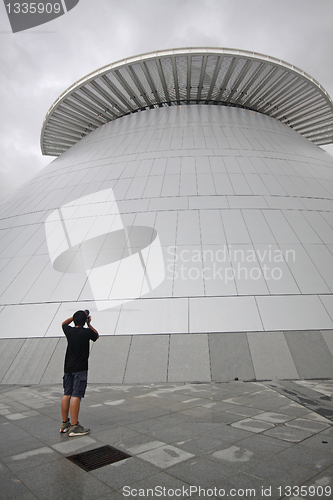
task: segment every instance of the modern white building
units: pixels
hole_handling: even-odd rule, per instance
[[[106,66],[78,81],[58,98],[47,114],[42,127],[41,148],[44,155],[59,156],[0,208],[0,319],[3,323],[0,362],[0,383],[45,383],[61,381],[65,344],[60,323],[78,309],[89,309],[102,338],[94,345],[90,362],[90,381],[96,382],[134,383],[143,382],[319,378],[333,377],[333,158],[319,146],[333,142],[333,102],[323,88],[312,77],[288,63],[260,54],[221,48],[185,48],[145,54]]]

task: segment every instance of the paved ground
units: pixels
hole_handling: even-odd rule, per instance
[[[0,386],[0,498],[53,500],[149,498],[192,498],[279,499],[316,499],[333,498],[333,380],[306,382],[243,382],[190,384],[114,385],[90,384],[81,408],[80,421],[85,426],[91,427],[91,435],[74,438],[59,434],[61,386]],[[102,446],[108,444],[133,456],[122,461],[87,472],[68,460],[66,456]]]

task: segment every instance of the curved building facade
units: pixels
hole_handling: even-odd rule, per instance
[[[1,209],[0,314],[3,324],[1,383],[59,382],[65,345],[60,324],[77,309],[89,309],[101,336],[91,356],[91,382],[141,382],[318,378],[333,377],[333,159],[317,145],[333,142],[333,105],[324,88],[299,69],[266,56],[224,49],[186,49],[144,55],[103,68],[76,83],[55,102],[44,121],[41,139],[42,152],[59,157],[22,188]]]

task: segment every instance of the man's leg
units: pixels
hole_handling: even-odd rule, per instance
[[[61,402],[61,407],[62,421],[65,422],[68,420],[68,417],[70,405],[71,395],[64,395]]]
[[[60,430],[61,433],[67,433],[70,427],[70,422],[68,417],[70,405],[70,400],[72,396],[73,382],[72,375],[65,373],[63,379],[64,396],[63,397],[61,403],[62,424]]]
[[[73,373],[74,380],[73,381],[73,389],[72,398],[70,404],[70,409],[71,421],[72,425],[69,431],[69,437],[77,436],[81,436],[89,433],[91,429],[86,429],[82,427],[79,423],[79,414],[81,398],[85,397],[84,396],[87,384],[87,371]]]
[[[77,424],[78,423],[78,419],[80,407],[80,403],[81,399],[82,398],[73,396],[70,403],[70,408],[71,422],[72,426]]]

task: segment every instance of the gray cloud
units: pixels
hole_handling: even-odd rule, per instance
[[[282,59],[304,70],[320,83],[333,96],[333,66],[331,62],[331,53],[333,46],[333,32],[332,28],[333,4],[330,0],[228,0],[127,0],[121,2],[110,0],[80,0],[79,4],[67,14],[45,25],[13,35],[2,3],[3,14],[0,18],[0,58],[1,62],[0,89],[2,118],[1,122],[0,201],[14,189],[34,175],[53,159],[41,156],[39,144],[40,131],[45,114],[56,98],[67,88],[80,78],[100,67],[123,58],[151,51],[176,47],[193,46],[215,46],[244,49],[258,52]],[[333,153],[333,146],[327,146],[327,150]]]

